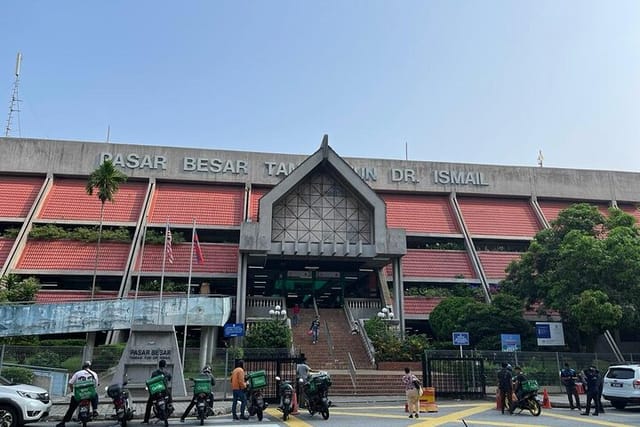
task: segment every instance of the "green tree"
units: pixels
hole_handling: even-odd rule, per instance
[[[19,275],[10,274],[3,276],[0,280],[0,302],[27,302],[34,301],[36,295],[40,288],[40,283],[38,279],[34,277],[29,277],[25,279],[21,279]]]
[[[589,344],[603,331],[598,327],[594,328],[594,316],[582,315],[576,316],[575,305],[581,302],[581,307],[588,307],[587,302],[595,298],[592,294],[583,294],[584,291],[601,291],[610,298],[611,304],[620,308],[625,316],[620,318],[615,315],[616,322],[607,326],[613,328],[637,323],[640,319],[638,315],[640,300],[640,237],[633,217],[617,209],[610,209],[608,218],[604,217],[595,206],[587,204],[576,204],[562,211],[549,229],[539,232],[531,243],[527,252],[507,268],[507,277],[502,283],[502,290],[524,300],[526,304],[541,302],[547,307],[558,310],[565,322],[566,334],[573,349],[578,350],[583,340]]]
[[[523,348],[528,348],[532,346],[534,341],[534,331],[532,325],[523,318],[523,306],[521,301],[513,296],[501,293],[494,296],[491,305],[471,298],[457,297],[448,298],[439,304],[430,315],[430,323],[435,336],[443,343],[451,344],[452,332],[463,331],[469,333],[470,343],[474,348],[490,350],[501,349],[501,334],[520,334]]]
[[[97,191],[97,196],[101,203],[99,229],[91,292],[91,299],[93,299],[95,294],[96,279],[100,248],[104,215],[104,208],[107,201],[113,202],[114,195],[116,194],[121,184],[127,180],[127,176],[116,168],[111,160],[105,160],[98,168],[91,173],[84,189],[88,195],[92,195]]]
[[[291,330],[284,321],[278,320],[267,320],[254,323],[248,328],[245,340],[245,348],[290,348],[292,340]]]
[[[609,302],[609,298],[604,292],[597,290],[585,290],[575,299],[570,309],[570,315],[575,319],[579,329],[588,338],[587,347],[587,351],[593,351],[595,346],[595,338],[606,330],[617,326],[622,317],[623,313],[621,306]]]

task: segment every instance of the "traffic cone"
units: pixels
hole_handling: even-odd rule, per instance
[[[408,407],[408,403],[405,403],[405,413],[408,413],[409,412]]]
[[[292,410],[291,415],[299,415],[298,404],[297,397],[297,393],[294,391],[292,395]]]
[[[542,407],[546,409],[552,409],[552,407],[546,387],[543,392],[543,402]]]

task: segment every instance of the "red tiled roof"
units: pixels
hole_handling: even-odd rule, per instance
[[[540,229],[535,213],[527,200],[515,199],[504,199],[473,197],[458,197],[458,201],[462,215],[470,233],[474,235],[519,236],[533,237]]]
[[[449,201],[446,196],[424,196],[392,194],[380,194],[386,204],[387,216],[387,226],[392,227],[405,228],[408,232],[412,232],[456,234],[460,233],[453,215],[450,209]]]
[[[70,220],[99,221],[100,215],[101,203],[94,191],[94,196],[90,196],[85,192],[86,180],[78,179],[55,178],[53,185],[46,197],[43,207],[37,218],[51,220]],[[115,194],[113,202],[107,201],[104,206],[104,221],[135,222],[139,217],[146,192],[147,184],[142,182],[124,182]]]
[[[26,245],[16,268],[30,270],[34,269],[51,270],[80,270],[93,271],[95,263],[97,244],[68,240],[29,240]],[[130,248],[130,243],[101,242],[98,270],[103,271],[123,271],[126,263]]]
[[[255,187],[251,189],[251,193],[249,207],[249,220],[253,222],[258,221],[259,217],[259,202],[262,196],[263,196],[271,190],[264,188],[255,188]]]
[[[561,211],[568,208],[572,205],[578,203],[583,203],[579,201],[566,201],[546,200],[542,200],[538,199],[538,203],[544,215],[548,222],[550,222],[556,219]],[[601,204],[596,204],[600,213],[606,217],[608,214],[608,206]],[[594,203],[586,202],[592,204]]]
[[[460,275],[467,279],[476,277],[469,258],[465,251],[433,250],[408,249],[406,255],[402,257],[402,271],[405,278],[409,277],[453,279]]]
[[[506,277],[505,269],[509,265],[511,261],[519,259],[522,253],[516,252],[479,251],[478,255],[482,264],[485,275],[490,279],[502,279]]]
[[[6,260],[15,241],[14,239],[8,239],[0,237],[0,266],[2,266]]]
[[[195,254],[192,269],[192,273],[237,273],[238,264],[239,248],[237,244],[221,244],[201,243],[201,247],[204,259],[203,264],[197,264]],[[190,243],[184,243],[180,244],[173,244],[172,249],[174,261],[171,265],[167,260],[165,266],[165,272],[188,272],[189,268],[189,258],[191,251],[191,247]],[[149,272],[155,272],[162,271],[163,253],[164,246],[155,244],[153,245],[145,245],[143,256],[143,264],[142,271]]]
[[[404,296],[404,308],[405,314],[410,315],[429,315],[435,308],[444,298],[440,297],[431,297],[409,296]]]
[[[243,218],[244,192],[243,187],[238,187],[214,185],[159,183],[156,188],[151,207],[149,222],[154,223],[164,223],[168,221],[172,224],[192,224],[194,217],[198,225],[210,225],[239,226]]]
[[[25,218],[34,203],[36,197],[44,181],[43,178],[34,177],[10,176],[0,175],[0,217],[9,218]]]

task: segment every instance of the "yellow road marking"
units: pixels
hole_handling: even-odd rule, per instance
[[[454,412],[446,415],[434,418],[431,418],[422,422],[412,425],[418,426],[429,427],[433,427],[442,425],[451,422],[459,420],[463,418],[484,412],[493,408],[495,404],[491,403],[475,405],[468,409]]]
[[[313,427],[312,425],[305,422],[295,416],[290,415],[287,421],[282,421],[282,412],[274,408],[268,408],[264,411],[271,416],[278,419],[279,422],[283,422],[287,425],[293,427]]]
[[[466,419],[465,420],[468,426],[481,425],[486,425],[494,427],[496,426],[503,427],[501,426],[508,427],[513,427],[515,423],[511,422],[507,422],[485,421],[478,421]],[[518,423],[516,427],[546,427],[542,424],[526,424]]]
[[[567,420],[578,421],[582,424],[589,424],[605,426],[616,427],[633,427],[627,424],[623,424],[619,422],[613,422],[602,420],[589,416],[590,417],[581,416],[575,417],[553,413],[549,411],[544,411],[543,415],[550,417]]]

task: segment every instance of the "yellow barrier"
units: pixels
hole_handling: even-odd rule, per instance
[[[423,389],[424,391],[422,396],[420,396],[420,412],[438,412],[438,409],[435,398],[435,388],[431,387],[424,387]]]

